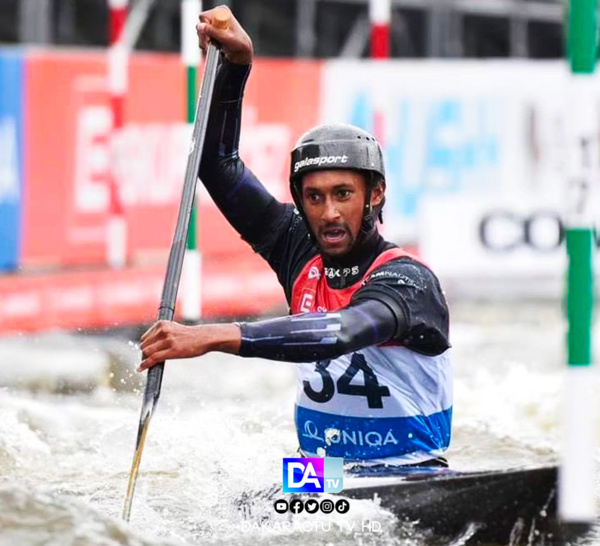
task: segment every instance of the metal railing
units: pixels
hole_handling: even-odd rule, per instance
[[[508,25],[506,56],[530,56],[530,24],[549,24],[560,28],[563,20],[563,5],[561,0],[391,0],[395,18],[392,22],[393,39],[407,47],[395,47],[396,55],[439,57],[478,56],[469,47],[465,34],[465,21],[468,21],[470,31],[479,24],[477,18],[497,20]],[[256,40],[256,52],[263,55],[313,57],[332,56],[356,57],[365,55],[369,37],[368,0],[228,0],[229,4]],[[105,46],[107,33],[100,28],[107,23],[107,0],[18,0],[6,0],[5,7],[12,2],[12,9],[0,8],[0,18],[8,29],[18,29],[17,41],[25,43]],[[180,48],[178,28],[180,0],[159,0],[152,8],[141,34],[138,48],[177,52]],[[322,32],[318,22],[325,19],[333,21],[327,33]],[[417,29],[408,15],[418,13],[420,24]],[[0,26],[0,41],[14,41],[15,31],[11,30],[10,38],[3,37]],[[282,35],[274,30],[291,26],[293,31]],[[224,1],[220,0],[204,0],[205,8]],[[148,0],[130,0],[132,9]],[[558,35],[549,39],[560,42]],[[562,47],[554,43],[554,51]],[[6,18],[16,18],[11,24]],[[533,36],[539,41],[545,37]]]

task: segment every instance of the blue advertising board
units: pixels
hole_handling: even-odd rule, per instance
[[[19,265],[19,252],[21,233],[21,220],[23,197],[23,157],[24,59],[22,54],[16,51],[0,49],[0,270],[13,270]]]

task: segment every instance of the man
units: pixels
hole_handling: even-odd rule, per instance
[[[211,25],[214,9],[202,13],[197,30],[203,48],[211,38],[222,45],[222,57],[214,92],[200,177],[220,210],[243,238],[267,261],[278,277],[290,307],[290,316],[252,323],[203,325],[190,327],[171,322],[159,322],[142,336],[143,360],[140,371],[164,360],[197,356],[213,351],[299,363],[296,423],[301,452],[307,456],[335,456],[377,464],[446,464],[441,456],[450,442],[452,399],[451,365],[448,356],[448,310],[437,279],[428,268],[380,236],[376,225],[385,201],[385,177],[382,153],[376,138],[354,126],[338,124],[318,126],[302,136],[292,153],[290,183],[295,206],[281,203],[269,194],[238,156],[243,91],[253,59],[252,41],[232,15],[230,27],[223,31]]]

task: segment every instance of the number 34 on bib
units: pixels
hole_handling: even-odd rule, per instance
[[[336,390],[340,394],[366,397],[369,409],[383,409],[383,398],[390,396],[389,387],[379,384],[376,374],[361,353],[353,353],[350,364],[342,375],[334,383],[334,379],[327,369],[332,360],[318,361],[314,370],[322,377],[322,388],[316,391],[308,380],[303,381],[304,392],[308,398],[317,403],[326,403],[334,397]],[[362,371],[363,384],[351,382]]]

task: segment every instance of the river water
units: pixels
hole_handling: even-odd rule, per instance
[[[281,488],[281,457],[295,456],[297,444],[293,425],[294,365],[216,354],[189,361],[168,362],[162,392],[147,440],[129,524],[120,519],[134,447],[141,404],[140,376],[133,371],[139,357],[135,344],[121,333],[109,336],[55,333],[0,339],[0,546],[41,545],[186,545],[203,544],[302,545],[357,544],[372,545],[420,544],[420,538],[371,501],[352,501],[351,512],[327,516],[302,513],[292,519],[276,518],[272,506],[273,493]],[[559,461],[565,328],[558,303],[453,303],[451,336],[455,375],[454,431],[449,459],[456,469],[493,469]]]

